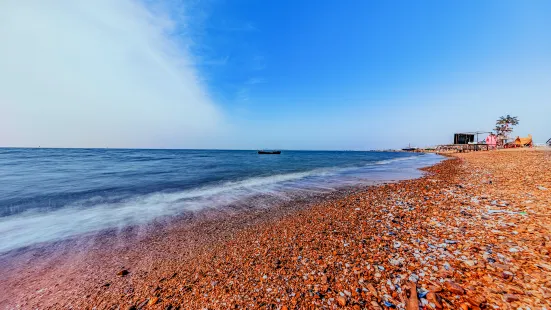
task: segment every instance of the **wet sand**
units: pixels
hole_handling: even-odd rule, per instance
[[[254,308],[285,309],[322,308],[385,309],[391,306],[410,309],[423,306],[429,309],[519,309],[551,307],[551,221],[551,152],[527,151],[499,151],[460,154],[427,170],[428,174],[420,179],[340,192],[304,201],[295,201],[269,209],[262,208],[215,210],[181,219],[175,224],[158,223],[146,228],[132,228],[125,232],[109,233],[14,254],[0,259],[0,303],[4,308],[41,309],[73,308],[78,309],[202,309]]]

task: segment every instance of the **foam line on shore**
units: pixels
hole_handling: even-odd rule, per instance
[[[416,169],[438,162],[440,158],[433,155],[424,160],[409,161],[417,156],[376,162],[362,167],[355,167],[315,169],[310,171],[251,178],[177,192],[161,192],[145,195],[133,196],[116,203],[100,203],[89,206],[90,199],[70,204],[62,208],[50,211],[29,211],[10,216],[0,218],[0,253],[38,243],[59,240],[73,236],[112,228],[121,229],[129,225],[142,225],[156,219],[209,208],[215,208],[237,203],[247,198],[258,196],[269,196],[270,199],[255,199],[255,207],[265,207],[276,201],[282,201],[310,193],[320,193],[329,192],[344,186],[366,184],[372,181],[386,181],[418,177],[420,173]],[[407,165],[398,164],[407,160],[412,163]]]

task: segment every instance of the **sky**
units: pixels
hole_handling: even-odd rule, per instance
[[[345,1],[159,0],[63,0],[46,2],[37,0],[3,0],[0,6],[0,146],[166,148],[368,150],[451,143],[455,132],[492,130],[497,118],[507,114],[518,116],[520,122],[513,135],[532,134],[537,143],[551,138],[549,119],[551,112],[551,1],[372,1],[350,0]]]

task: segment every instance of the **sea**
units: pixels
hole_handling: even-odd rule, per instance
[[[303,196],[327,193],[347,188],[421,177],[422,173],[419,169],[437,163],[443,159],[439,155],[401,152],[319,151],[284,151],[279,155],[260,155],[254,150],[181,150],[155,149],[66,149],[32,148],[0,148],[0,254],[19,249],[110,229],[123,229],[130,226],[147,224],[160,219],[175,218],[182,214],[215,208],[223,208],[245,202],[252,208],[268,208],[273,204]]]

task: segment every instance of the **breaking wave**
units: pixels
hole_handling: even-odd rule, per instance
[[[95,196],[74,200],[56,209],[46,209],[34,208],[0,218],[0,253],[39,243],[59,240],[78,235],[108,229],[122,229],[131,225],[141,225],[155,220],[210,208],[220,208],[238,203],[258,196],[254,201],[255,207],[267,207],[275,201],[288,199],[299,196],[303,193],[328,192],[346,186],[368,184],[385,181],[392,181],[418,177],[422,173],[417,169],[440,161],[440,157],[433,155],[394,158],[374,161],[358,166],[332,167],[321,167],[306,171],[256,176],[233,181],[221,180],[204,185],[181,190],[162,190],[151,193],[141,194],[128,193],[112,201],[99,198]]]

